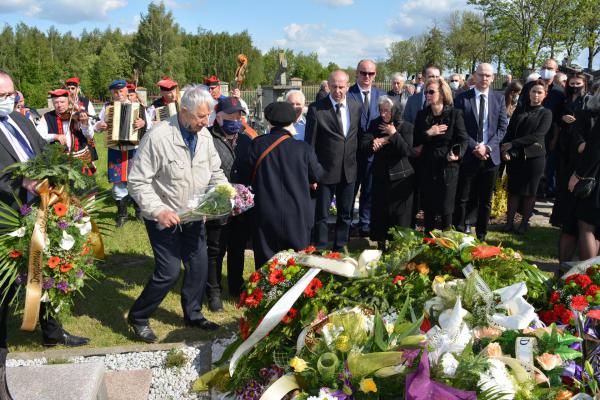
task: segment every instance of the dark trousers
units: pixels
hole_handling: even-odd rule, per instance
[[[207,287],[209,296],[218,295],[222,292],[222,265],[225,254],[227,254],[227,277],[229,294],[234,297],[239,297],[243,285],[244,257],[245,249],[250,236],[250,231],[251,227],[248,222],[250,217],[244,214],[238,216],[232,217],[226,225],[219,225],[215,223],[206,223],[206,230],[207,249],[208,259],[208,274]]]
[[[477,206],[476,233],[479,237],[486,235],[491,211],[492,197],[498,173],[499,166],[494,165],[490,158],[484,161],[478,160],[469,160],[461,165],[458,184],[454,217],[454,225],[459,231],[464,231],[465,227],[465,220],[468,215],[468,206],[471,199]]]
[[[46,303],[41,303],[39,317],[41,330],[44,338],[47,339],[59,339],[64,332],[59,322],[51,316],[46,317]],[[14,294],[15,290],[13,286],[2,303],[0,305],[0,348],[7,348],[8,346],[7,342],[8,330],[8,316],[10,312],[9,304]]]
[[[314,232],[315,234],[314,243],[317,248],[324,249],[328,247],[328,228],[327,221],[329,214],[329,207],[334,194],[336,198],[337,216],[333,249],[336,251],[340,250],[347,245],[350,229],[354,195],[355,183],[342,182],[337,184],[319,184],[317,188]]]
[[[360,230],[369,231],[370,229],[371,206],[372,202],[372,168],[373,156],[365,155],[359,153],[357,156],[357,179],[354,190],[353,200],[355,199],[360,187],[359,208],[359,220],[358,225]]]
[[[201,310],[203,297],[207,279],[207,254],[204,223],[200,222],[184,224],[175,228],[168,228],[161,231],[157,229],[157,222],[145,220],[146,227],[155,259],[155,268],[152,276],[141,294],[130,309],[129,318],[132,322],[142,325],[147,324],[148,320],[178,280],[182,261],[184,266],[184,276],[181,291],[181,301],[185,320],[197,320],[203,318]]]

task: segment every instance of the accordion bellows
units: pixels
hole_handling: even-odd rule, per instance
[[[134,123],[140,116],[140,103],[122,103],[116,100],[114,103],[106,108],[106,114],[105,121],[108,125],[107,132],[107,140],[109,146],[113,145],[122,144],[134,145],[139,144],[139,130],[134,128]]]
[[[159,107],[156,108],[156,120],[158,121],[162,121],[167,119],[175,115],[177,115],[178,111],[177,103],[170,103],[166,105]]]

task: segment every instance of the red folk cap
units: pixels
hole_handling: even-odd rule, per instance
[[[171,90],[177,86],[178,85],[176,81],[172,80],[171,78],[167,76],[168,77],[163,77],[163,79],[158,82],[157,81],[157,86],[158,86],[163,90]]]
[[[218,77],[214,75],[211,75],[211,76],[207,78],[205,77],[203,80],[204,84],[210,87],[211,86],[218,86],[220,83],[220,81]]]
[[[127,83],[126,88],[127,86],[127,88],[130,93],[135,92],[135,91],[137,87],[134,83]]]
[[[79,86],[80,82],[80,78],[76,77],[70,77],[72,78],[68,78],[65,82],[67,84],[73,84]]]
[[[68,97],[69,93],[69,91],[64,89],[55,89],[57,90],[49,91],[48,93],[52,98],[63,97]]]

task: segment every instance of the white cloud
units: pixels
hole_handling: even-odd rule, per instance
[[[447,19],[451,12],[456,11],[463,11],[468,9],[475,10],[468,5],[466,0],[429,0],[425,1],[419,0],[409,0],[400,4],[398,13],[393,17],[388,20],[388,27],[394,33],[401,36],[406,39],[414,35],[418,35],[426,32],[433,26],[437,24],[440,27],[444,27]]]
[[[325,64],[333,62],[342,67],[353,66],[361,59],[366,58],[378,59],[387,57],[387,48],[396,39],[390,36],[373,36],[355,29],[330,29],[322,24],[302,24],[292,23],[283,28],[285,37],[274,40],[271,44],[277,47],[294,49],[294,51],[307,53],[316,52],[321,62]]]
[[[351,6],[354,2],[354,0],[317,0],[317,2],[325,4],[334,7]]]
[[[9,0],[4,2],[0,10],[0,14],[16,12],[22,12],[28,16],[43,19],[54,21],[63,24],[75,24],[84,21],[105,20],[109,12],[127,6],[127,0],[88,0],[84,1],[68,0]]]
[[[181,9],[191,9],[195,6],[198,5],[193,2],[180,2],[176,0],[163,0],[166,7],[172,10]]]

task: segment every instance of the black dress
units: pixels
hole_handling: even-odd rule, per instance
[[[408,159],[412,153],[413,137],[413,125],[397,117],[393,122],[397,132],[389,138],[389,143],[374,154],[373,169],[372,203],[370,236],[372,240],[381,241],[389,238],[388,231],[390,227],[396,226],[409,227],[412,219],[412,210],[414,175],[414,171]],[[373,139],[388,136],[378,127],[385,122],[379,117],[372,121],[367,132],[362,136],[361,147],[365,153],[373,154],[372,147]]]
[[[597,182],[600,177],[600,110],[593,112],[588,112],[587,115],[588,126],[592,126],[586,139],[586,145],[584,151],[577,160],[575,172],[578,177],[595,177]],[[576,200],[575,215],[578,219],[596,227],[600,227],[600,189],[598,184],[589,197]]]
[[[591,128],[588,126],[590,121],[589,112],[583,110],[585,103],[586,97],[580,96],[573,101],[570,98],[566,101],[563,115],[574,115],[576,121],[570,124],[561,121],[556,150],[558,158],[557,169],[557,193],[550,219],[550,223],[554,226],[560,227],[564,233],[570,234],[576,236],[578,232],[577,221],[575,215],[575,199],[572,194],[568,189],[568,182],[575,169],[575,162],[579,155],[577,150],[580,144],[584,142]]]
[[[433,229],[435,215],[442,215],[442,224],[445,229],[450,226],[452,215],[454,208],[459,171],[459,162],[447,162],[447,156],[453,147],[458,150],[459,160],[463,157],[467,147],[469,137],[466,131],[462,111],[451,106],[445,106],[440,116],[434,116],[430,106],[418,112],[415,120],[414,135],[414,146],[423,145],[422,151],[419,157],[421,168],[420,176],[422,208],[425,214],[425,229]],[[446,133],[429,138],[425,132],[435,124],[444,124],[448,126]]]
[[[509,152],[511,159],[507,164],[508,182],[508,193],[521,196],[535,196],[541,178],[544,172],[545,162],[545,137],[549,130],[552,123],[552,112],[542,106],[536,106],[511,118],[503,143],[512,143],[512,147]]]

